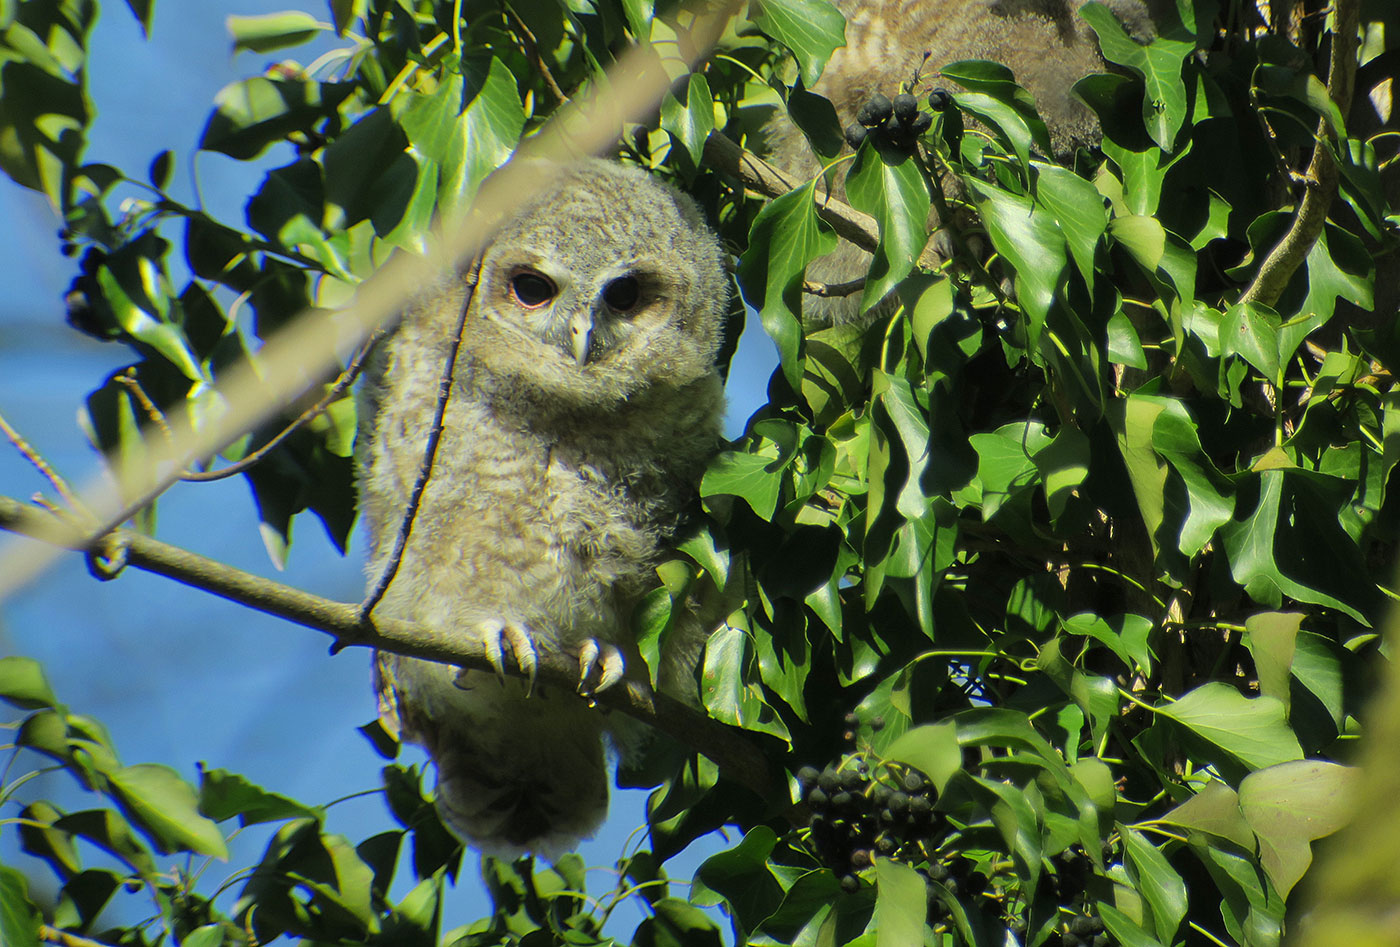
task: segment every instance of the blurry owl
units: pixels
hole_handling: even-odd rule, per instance
[[[1079,14],[1087,0],[833,0],[846,19],[846,46],[835,51],[813,90],[833,101],[842,128],[854,122],[861,106],[877,93],[890,97],[906,89],[922,101],[934,88],[947,84],[938,73],[943,66],[959,60],[984,59],[1004,64],[1033,96],[1057,157],[1071,154],[1077,147],[1097,145],[1100,133],[1095,115],[1071,92],[1074,84],[1087,75],[1106,69],[1094,34]],[[800,131],[783,115],[767,127],[767,155],[776,166],[806,179],[816,176],[822,168]],[[1105,4],[1135,41],[1146,42],[1155,34],[1154,21],[1173,0],[1106,0]],[[810,265],[807,278],[823,282],[843,282],[863,275],[871,257],[845,242],[836,251]],[[809,323],[846,322],[856,317],[858,297],[806,299],[803,312]],[[846,196],[839,176],[833,193],[839,198]]]
[[[601,689],[641,663],[630,637],[633,607],[658,582],[655,571],[707,461],[720,444],[724,389],[715,363],[731,295],[720,246],[693,201],[639,169],[596,158],[558,169],[545,191],[514,211],[482,254],[474,293],[463,273],[422,294],[376,351],[363,386],[359,440],[360,504],[371,539],[370,582],[376,581],[392,552],[420,466],[453,336],[464,305],[466,312],[437,454],[397,572],[375,614],[409,619],[483,645],[497,666],[531,668],[540,652],[578,656],[582,689]],[[594,832],[606,814],[609,778],[604,745],[607,718],[574,694],[509,678],[381,652],[375,659],[382,722],[404,740],[423,745],[437,764],[437,809],[452,831],[487,853],[511,858],[527,851],[554,858]],[[704,637],[695,621],[662,673],[662,686],[695,690],[691,671]]]

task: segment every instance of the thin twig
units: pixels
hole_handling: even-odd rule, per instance
[[[0,414],[0,429],[16,449],[54,488],[65,501],[76,511],[85,512],[86,508],[80,499],[64,479],[8,422],[4,417]]]
[[[294,433],[324,411],[332,403],[342,397],[361,372],[366,358],[380,336],[377,332],[359,348],[347,366],[329,390],[313,405],[306,410],[270,440],[255,451],[236,462],[217,470],[205,471],[187,470],[180,475],[180,480],[192,482],[207,482],[219,480],[239,474],[258,463]]]
[[[350,646],[365,647],[496,674],[481,639],[448,633],[413,622],[383,616],[364,622],[357,604],[335,602],[244,571],[124,528],[113,533],[107,540],[123,548],[126,564],[169,578],[263,612],[330,634],[334,640],[333,650]],[[599,704],[655,727],[711,759],[729,779],[776,803],[786,803],[786,789],[782,776],[776,773],[751,739],[678,700],[652,691],[645,681],[625,680],[592,696]],[[62,519],[0,495],[0,529],[20,533],[63,548],[84,549],[89,541],[84,533]],[[536,675],[541,683],[553,683],[562,692],[572,694],[579,674],[576,658],[563,652],[541,651]],[[511,664],[504,672],[521,678],[525,674]]]
[[[110,947],[107,944],[58,929],[46,924],[40,924],[38,931],[38,937],[42,941],[63,945],[63,947]]]
[[[173,434],[162,412],[144,390],[135,376],[134,367],[114,376],[113,381],[127,389],[128,393],[136,402],[148,419],[161,433],[168,444],[173,442]]]
[[[389,558],[373,588],[362,603],[359,617],[362,622],[368,622],[374,608],[382,599],[398,570],[434,464],[438,447],[444,427],[444,416],[451,394],[453,379],[465,324],[479,278],[481,259],[479,256],[467,269],[469,274],[465,282],[465,295],[439,381],[438,394],[431,426],[418,472]]]
[[[546,85],[561,105],[568,102],[569,98],[558,84],[541,53],[538,40],[523,19],[509,4],[504,9],[514,20],[521,34],[524,51],[529,58],[533,59]]]

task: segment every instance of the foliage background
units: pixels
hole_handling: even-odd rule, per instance
[[[820,151],[836,139],[830,112],[790,85],[784,55],[752,32],[727,35],[709,67],[662,104],[660,131],[630,141],[636,160],[665,163],[709,205],[740,257],[740,285],[782,355],[766,406],[701,484],[707,516],[642,619],[643,646],[665,634],[671,600],[691,589],[724,604],[729,619],[710,641],[703,681],[707,708],[794,768],[810,764],[799,790],[816,822],[803,830],[691,763],[655,797],[651,846],[661,856],[723,821],[746,830],[742,843],[705,863],[687,897],[665,886],[650,855],[625,865],[652,910],[632,943],[711,943],[719,933],[698,906],[722,904],[738,940],[762,943],[1073,942],[1273,944],[1297,913],[1310,842],[1343,822],[1355,772],[1347,766],[1389,582],[1393,547],[1393,307],[1375,311],[1375,260],[1386,261],[1395,218],[1379,171],[1390,139],[1344,123],[1316,76],[1328,35],[1318,15],[1264,37],[1249,33],[1243,6],[1183,1],[1145,51],[1090,6],[1107,55],[1126,69],[1079,87],[1105,122],[1104,162],[1080,155],[1077,176],[1041,160],[1046,132],[1004,71],[979,63],[944,68],[963,89],[926,139],[936,172],[960,177],[963,189],[930,189],[907,153],[867,144],[852,164],[847,193],[883,230],[866,302],[897,288],[905,308],[862,335],[843,328],[803,335],[794,309],[803,264],[832,245],[805,189],[770,203],[751,198],[701,161],[706,131],[756,137],[778,94]],[[86,246],[83,328],[136,345],[141,385],[173,425],[202,424],[215,410],[205,382],[249,354],[249,339],[221,314],[228,298],[153,278],[166,251],[145,226],[163,215],[190,220],[189,260],[202,279],[246,292],[259,334],[312,300],[302,273],[263,254],[264,249],[324,272],[315,301],[332,308],[390,245],[413,248],[433,206],[455,204],[552,100],[540,57],[570,90],[630,32],[664,36],[674,23],[637,5],[485,11],[459,41],[447,8],[331,5],[343,25],[365,12],[385,41],[359,63],[358,86],[306,84],[290,66],[253,81],[254,111],[229,98],[203,143],[245,159],[289,135],[302,157],[269,175],[249,207],[252,242],[170,202],[124,218],[10,153],[8,171],[49,192]],[[23,841],[67,881],[54,923],[88,932],[117,876],[77,870],[68,846],[79,837],[123,854],[175,936],[205,944],[287,933],[344,943],[437,939],[442,878],[455,857],[407,772],[390,768],[388,799],[405,829],[358,845],[321,831],[320,812],[223,774],[205,775],[199,800],[168,771],[116,764],[99,730],[60,709],[30,664],[9,661],[2,691],[32,715],[20,735],[118,806],[116,823],[30,806]],[[595,943],[599,914],[579,895],[581,862],[485,866],[496,909],[461,936],[471,943]],[[347,414],[334,411],[252,476],[271,552],[283,552],[292,516],[309,507],[341,539],[347,527]],[[1336,145],[1341,195],[1304,265],[1274,293],[1255,280],[1270,245],[1289,223],[1287,162],[1305,167],[1317,128]],[[184,874],[158,875],[146,847],[219,855],[225,843],[211,820],[284,823],[238,903],[205,902]],[[940,275],[913,273],[930,198],[972,200],[994,259],[964,252]],[[768,3],[754,21],[790,48],[808,85],[839,38],[839,23],[820,2]],[[139,461],[139,400],[113,379],[91,401],[95,433],[122,464]],[[1393,73],[1386,4],[1361,4],[1363,80],[1374,83]],[[294,17],[240,25],[242,43],[271,50],[316,30]],[[12,869],[1,875],[9,934],[28,937],[37,920]],[[417,887],[391,899],[387,882],[400,840],[412,845]],[[102,195],[115,177],[91,166],[81,174]],[[85,5],[30,2],[62,18]],[[427,57],[422,69],[404,68],[404,48]],[[372,98],[389,106],[351,123]]]

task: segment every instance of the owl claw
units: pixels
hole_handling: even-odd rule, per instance
[[[507,650],[516,665],[525,675],[527,680],[527,695],[533,692],[537,671],[537,655],[528,633],[517,624],[490,619],[481,624],[486,655],[501,682],[505,682],[505,659]]]
[[[582,696],[591,700],[594,695],[616,684],[624,675],[625,663],[621,652],[612,644],[589,638],[584,642],[579,651],[580,677],[577,692]],[[590,680],[597,671],[597,685],[591,685]]]

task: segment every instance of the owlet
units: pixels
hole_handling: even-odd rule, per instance
[[[467,308],[441,440],[399,567],[375,613],[409,619],[482,644],[497,666],[533,667],[537,653],[558,652],[579,657],[581,686],[602,689],[640,662],[631,639],[633,606],[658,583],[655,570],[708,458],[719,447],[724,394],[715,362],[731,294],[720,247],[692,200],[641,171],[600,159],[562,168],[544,192],[516,210],[482,254],[478,284],[470,294],[462,273],[421,295],[377,350],[363,389],[359,443],[361,509],[371,538],[370,582],[377,580],[396,541],[424,454],[441,380],[463,305]],[[425,747],[437,765],[437,809],[452,831],[487,853],[511,858],[527,851],[555,857],[595,831],[607,811],[606,718],[573,693],[431,662],[382,653],[375,660],[382,720],[392,733]],[[662,678],[693,692],[694,657],[702,643],[697,623]]]

